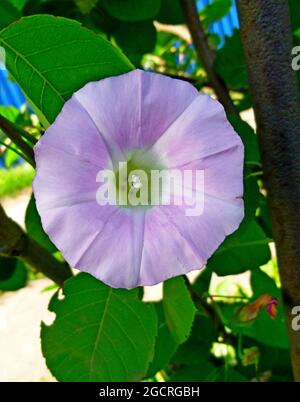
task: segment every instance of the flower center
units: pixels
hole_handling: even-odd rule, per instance
[[[116,193],[119,205],[124,207],[145,206],[151,206],[151,171],[163,169],[156,162],[145,156],[141,150],[133,150],[127,157],[127,161],[119,163],[117,170],[115,173],[116,177]]]
[[[130,180],[131,187],[135,188],[136,189],[140,189],[142,186],[142,182],[140,176],[135,174],[132,174],[131,177],[131,182]]]

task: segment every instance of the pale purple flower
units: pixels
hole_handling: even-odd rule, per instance
[[[65,104],[61,112],[34,148],[37,168],[34,184],[34,193],[44,229],[70,265],[90,274],[113,287],[131,288],[141,285],[152,285],[173,277],[203,267],[208,259],[228,235],[237,229],[243,217],[243,144],[228,122],[222,106],[207,95],[199,94],[193,86],[183,81],[152,73],[136,70],[123,75],[89,83],[79,90]],[[126,160],[138,149],[140,163],[152,161],[153,165],[180,169],[204,170],[204,212],[199,216],[186,216],[184,206],[170,205],[128,208],[114,205],[100,206],[96,201],[96,193],[99,187],[96,177],[100,169],[114,168],[118,162]]]

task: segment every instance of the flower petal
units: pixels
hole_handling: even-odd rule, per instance
[[[74,97],[66,102],[55,121],[46,131],[34,148],[35,154],[37,158],[44,146],[51,147],[60,151],[58,158],[63,158],[62,152],[74,156],[79,161],[84,161],[99,168],[106,168],[111,165],[111,161],[110,156],[106,147],[97,128],[78,102]],[[45,159],[41,164],[45,162]]]
[[[93,119],[99,130],[103,135],[111,151],[116,159],[120,158],[120,154],[129,152],[136,148],[143,148],[153,144],[191,103],[198,95],[197,90],[190,84],[181,80],[175,80],[165,76],[139,70],[135,70],[123,75],[89,83],[75,94],[76,99]]]
[[[173,231],[177,231],[190,246],[194,251],[195,258],[197,258],[199,269],[206,263],[208,259],[224,240],[226,236],[235,231],[238,227],[244,216],[243,207],[243,200],[239,199],[229,202],[204,193],[204,206],[203,213],[198,216],[186,216],[186,209],[181,206],[172,205],[168,206],[160,207],[161,212],[168,218],[169,225],[173,227]],[[188,267],[195,269],[192,264]]]
[[[59,149],[48,145],[45,140],[43,142],[39,142],[38,146],[35,150],[35,156],[37,167],[37,172],[33,184],[33,188],[35,193],[37,204],[41,214],[46,210],[64,206],[69,206],[86,201],[93,201],[95,205],[99,207],[96,202],[96,192],[99,185],[96,181],[96,177],[100,168],[84,160],[81,160],[74,156]]]
[[[236,147],[243,149],[243,145],[241,139],[234,131],[227,119],[223,108],[221,104],[207,95],[199,94],[184,112],[173,123],[166,131],[164,135],[160,136],[154,145],[147,150],[149,154],[159,156],[164,161],[164,165],[173,168],[182,167],[187,164],[200,161],[209,156],[216,155]]]

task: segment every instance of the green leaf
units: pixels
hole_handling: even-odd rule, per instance
[[[168,327],[171,332],[174,339],[177,343],[181,343],[185,341],[189,335],[195,316],[196,309],[184,281],[184,277],[177,277],[165,281],[163,287],[163,306]]]
[[[178,347],[178,343],[174,340],[172,335],[168,327],[164,313],[162,303],[156,303],[155,306],[157,314],[158,322],[158,334],[156,339],[154,357],[150,365],[147,375],[147,377],[152,377],[158,372],[165,367],[172,357]]]
[[[180,2],[180,0],[161,0],[161,6],[158,13],[156,17],[156,20],[162,23],[167,24],[183,24],[184,22],[184,17],[182,12],[182,8]]]
[[[259,343],[259,349],[260,355],[258,367],[259,372],[271,371],[272,375],[271,380],[278,382],[293,382],[293,376],[291,364],[290,353],[289,349],[275,348],[270,347]]]
[[[131,59],[131,56],[141,55],[152,52],[155,46],[156,42],[156,30],[154,26],[152,21],[143,21],[145,22],[125,23],[119,23],[117,28],[113,35],[117,43],[128,57]]]
[[[214,322],[203,313],[197,312],[192,328],[190,339],[194,339],[203,344],[207,345],[207,353],[209,353],[212,343],[217,341],[218,337],[218,333],[215,326]]]
[[[260,195],[259,203],[259,207],[258,211],[257,220],[264,231],[269,238],[273,238],[271,219],[268,205],[267,201],[267,197]]]
[[[228,118],[234,129],[238,133],[242,140],[244,145],[244,161],[245,169],[244,190],[245,212],[245,219],[252,219],[255,217],[256,211],[259,205],[259,201],[260,195],[255,169],[260,168],[260,156],[258,144],[257,137],[252,127],[242,120],[239,116],[229,115]],[[253,176],[252,171],[254,174]]]
[[[19,10],[23,10],[22,9],[28,0],[10,0],[10,1],[14,6],[16,8]]]
[[[207,360],[209,355],[209,350],[206,344],[199,342],[194,339],[189,339],[180,346],[172,359],[172,363],[177,365],[196,366],[200,364],[203,360]]]
[[[0,105],[0,114],[12,122],[15,123],[20,115],[20,111],[16,108],[13,106],[6,106]]]
[[[16,152],[11,149],[7,149],[5,152],[5,166],[8,168],[12,166],[20,157],[20,155],[16,153]],[[15,146],[12,147],[15,148]]]
[[[41,327],[42,350],[48,366],[54,376],[60,381],[138,381],[145,376],[149,364],[153,357],[155,339],[157,332],[157,322],[155,310],[152,304],[143,303],[138,298],[138,289],[133,290],[117,289],[111,288],[87,274],[79,274],[65,282],[64,293],[64,299],[60,301],[56,292],[49,305],[50,310],[57,314],[55,320],[51,326],[46,326],[43,322]]]
[[[200,15],[203,25],[208,29],[211,24],[221,19],[228,14],[232,6],[232,0],[213,0],[212,2],[205,7],[200,11]]]
[[[257,179],[257,178],[258,177],[249,175],[244,180],[244,199],[245,215],[245,219],[254,219],[255,217],[256,212],[259,205],[260,194]]]
[[[268,245],[269,240],[259,225],[254,221],[248,222],[244,221],[236,232],[226,238],[226,239],[214,254],[209,260],[207,265],[211,269],[218,275],[222,276],[239,274],[248,270],[253,270],[266,263],[271,257]]]
[[[18,9],[8,0],[1,0],[0,5],[0,30],[15,21],[21,17],[21,15]]]
[[[226,38],[225,45],[219,50],[218,50],[215,64],[215,68],[217,72],[223,79],[230,89],[248,89],[249,85],[247,75],[246,66],[245,62],[240,34],[239,30],[235,30],[233,36]]]
[[[102,79],[106,77],[121,74],[131,70],[132,66],[123,54],[110,43],[94,33],[83,27],[77,22],[63,18],[46,15],[37,15],[24,18],[0,32],[0,45],[6,49],[6,61],[8,69],[20,86],[27,97],[30,101],[45,125],[53,122],[66,100],[70,98],[73,93],[88,82]]]
[[[129,22],[145,20],[154,18],[158,12],[160,8],[160,4],[161,0],[100,0],[100,5],[110,14],[114,17],[122,21],[131,21]]]
[[[14,291],[20,289],[24,287],[27,281],[27,270],[24,264],[20,261],[14,258],[10,258],[0,257],[0,291]]]
[[[82,14],[86,15],[88,14],[96,7],[98,0],[75,0],[75,3],[76,5],[79,9]]]
[[[200,295],[201,295],[206,292],[208,292],[210,286],[212,274],[212,272],[209,268],[205,267],[200,273],[196,280],[193,284],[193,289]]]
[[[245,154],[244,156],[246,166],[247,164],[251,165],[260,163],[260,156],[257,138],[257,136],[251,126],[240,118],[239,116],[229,115],[228,118],[235,131],[239,134],[243,142],[245,150]]]
[[[179,347],[172,359],[172,363],[178,365],[182,364],[185,365],[195,366],[200,364],[204,360],[208,360],[210,355],[210,351],[214,342],[216,342],[218,338],[218,334],[215,326],[211,319],[204,315],[197,313],[192,327],[191,333],[188,339],[182,344]]]
[[[35,200],[33,194],[27,207],[25,218],[25,224],[27,232],[30,236],[32,238],[42,246],[52,253],[58,250],[56,248],[50,240],[48,236],[44,231],[42,226],[40,217],[37,210]]]
[[[300,28],[300,13],[299,0],[289,0],[289,5],[291,21],[292,31],[294,32]]]

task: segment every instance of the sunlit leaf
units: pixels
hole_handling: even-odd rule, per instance
[[[42,342],[42,350],[48,366],[54,376],[60,381],[138,381],[145,376],[149,364],[153,357],[155,340],[157,329],[157,321],[154,306],[138,300],[138,290],[113,289],[87,274],[80,274],[65,282],[64,293],[64,299],[60,300],[56,292],[50,303],[49,309],[57,314],[54,323],[50,326],[42,324],[41,336]]]
[[[171,332],[174,339],[177,343],[181,343],[186,340],[190,332],[194,320],[196,309],[184,281],[183,277],[175,277],[164,282],[163,295],[163,306],[168,327]]]
[[[6,49],[6,57],[7,67],[22,89],[46,125],[53,121],[67,99],[87,82],[127,72],[133,68],[123,54],[107,41],[94,33],[84,28],[77,22],[63,18],[44,15],[37,15],[24,18],[0,32],[0,45]]]

